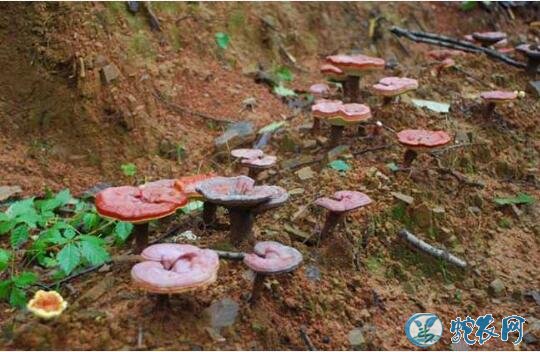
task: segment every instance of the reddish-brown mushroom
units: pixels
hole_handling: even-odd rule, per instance
[[[507,91],[489,91],[485,92],[481,92],[480,96],[486,103],[485,111],[486,117],[492,117],[495,111],[495,105],[502,104],[516,100],[518,97],[518,93],[514,91],[515,92]]]
[[[414,90],[418,88],[418,81],[414,79],[403,77],[386,77],[380,80],[377,84],[373,85],[373,90],[375,94],[383,97],[384,104],[390,103],[395,97],[408,92]]]
[[[371,57],[364,55],[333,55],[326,58],[327,62],[337,67],[347,75],[347,78],[344,82],[344,97],[346,102],[359,102],[359,83],[362,75],[367,72],[375,70],[382,70],[385,66],[385,62],[383,59]]]
[[[216,281],[219,264],[219,260],[218,255],[214,251],[206,249],[200,249],[195,246],[183,244],[157,244],[148,247],[142,251],[141,256],[145,261],[135,264],[131,271],[132,278],[136,286],[150,293],[159,294],[158,299],[159,305],[168,304],[169,298],[168,294],[176,294],[203,288],[211,284]]]
[[[331,125],[330,146],[337,146],[340,142],[345,126],[351,126],[360,124],[371,119],[372,115],[369,106],[355,103],[342,104],[337,114],[338,115],[326,117],[326,121]]]
[[[472,38],[476,41],[480,43],[483,47],[488,47],[494,44],[507,38],[507,37],[506,33],[502,32],[475,32],[472,34]]]
[[[333,65],[329,64],[325,64],[320,67],[320,71],[329,81],[333,81],[340,82],[345,81],[347,78],[346,74],[339,68]]]
[[[262,150],[258,149],[235,149],[231,151],[231,156],[232,156],[240,160],[241,165],[248,167],[248,176],[256,180],[258,175],[261,170],[268,169],[272,167],[276,164],[277,158],[276,156],[266,155]]]
[[[326,98],[330,93],[330,88],[327,84],[323,83],[317,83],[319,84],[314,84],[310,86],[309,91],[314,97],[319,98]]]
[[[331,100],[319,99],[311,108],[314,121],[312,129],[312,134],[318,134],[320,131],[321,120],[328,118],[335,117],[339,116],[339,112],[343,104],[340,100]]]
[[[418,129],[409,129],[398,132],[397,136],[399,143],[407,147],[404,157],[404,165],[406,168],[410,167],[411,163],[415,160],[419,152],[431,151],[435,148],[445,145],[451,141],[452,139],[449,134],[444,131],[434,131]]]
[[[523,44],[516,47],[516,50],[526,56],[528,61],[526,71],[528,75],[534,78],[537,74],[538,68],[540,65],[540,47],[537,45],[527,44]]]
[[[280,244],[280,243],[271,241],[257,242],[254,248],[254,253],[246,254],[243,259],[245,264],[255,273],[254,284],[250,300],[253,305],[259,298],[262,292],[264,285],[264,278],[269,275],[274,275],[291,272],[297,268],[301,263],[303,259],[302,254],[294,248]]]
[[[331,198],[327,197],[318,198],[315,202],[315,204],[328,210],[328,212],[325,224],[320,234],[320,239],[323,240],[327,238],[348,212],[370,204],[372,201],[366,194],[354,191],[337,191]]]
[[[96,195],[95,202],[96,209],[99,215],[116,220],[129,222],[134,224],[134,235],[136,243],[135,252],[138,253],[148,244],[148,225],[149,221],[159,219],[174,214],[178,208],[182,207],[187,203],[188,199],[185,194],[174,188],[174,184],[175,180],[161,180],[137,187],[128,186],[114,187],[107,188]]]

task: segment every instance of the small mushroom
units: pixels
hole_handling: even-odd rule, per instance
[[[151,220],[156,220],[174,214],[176,210],[185,205],[188,201],[186,195],[178,190],[174,186],[176,180],[162,180],[153,182],[137,187],[130,186],[112,187],[108,188],[98,193],[95,199],[95,204],[98,214],[104,217],[116,220],[129,222],[134,224],[134,235],[136,243],[134,251],[138,253],[147,246],[148,240],[148,225]]]
[[[328,210],[327,217],[323,228],[320,234],[320,239],[323,240],[327,238],[332,232],[340,221],[343,219],[344,215],[351,211],[370,204],[372,201],[366,194],[355,191],[337,191],[331,198],[327,197],[324,197],[316,199],[315,204]]]
[[[495,112],[495,108],[497,104],[503,104],[515,100],[519,97],[517,92],[503,91],[489,91],[480,93],[480,97],[487,103],[485,107],[485,113],[487,117],[492,117]]]
[[[482,47],[488,47],[507,38],[507,34],[503,32],[475,32],[472,34],[472,38],[476,41],[480,43]]]
[[[331,100],[321,99],[316,101],[316,102],[311,108],[314,121],[312,129],[312,134],[317,135],[320,131],[321,118],[322,119],[330,118],[339,116],[339,112],[343,104],[340,100]]]
[[[277,157],[265,154],[262,150],[258,149],[236,149],[231,151],[231,155],[236,158],[240,159],[240,163],[244,166],[248,167],[249,171],[248,176],[254,179],[256,179],[260,171],[273,167],[276,163]]]
[[[452,139],[449,134],[444,131],[433,131],[418,129],[409,129],[398,132],[397,135],[399,143],[407,147],[404,157],[404,167],[409,168],[411,164],[416,158],[419,152],[431,151],[433,149],[449,143]]]
[[[370,108],[366,105],[354,103],[342,104],[337,114],[337,115],[326,118],[326,121],[331,125],[330,146],[332,147],[337,146],[340,142],[345,126],[359,125],[363,122],[370,120],[372,116]]]
[[[326,58],[327,62],[335,66],[341,70],[346,74],[347,78],[344,82],[343,88],[345,101],[353,103],[359,102],[359,83],[362,75],[370,71],[377,70],[381,70],[385,68],[385,62],[383,59],[360,55],[333,55]]]
[[[219,258],[215,251],[207,249],[201,249],[195,246],[183,244],[164,244],[151,245],[142,251],[141,256],[145,260],[132,266],[131,275],[136,286],[150,293],[158,294],[158,307],[165,305],[169,305],[169,295],[181,293],[203,288],[215,282],[217,278],[217,274],[219,266]]]
[[[251,237],[254,218],[260,206],[265,203],[271,201],[278,193],[275,186],[254,186],[254,180],[246,176],[239,176],[235,177],[218,177],[199,183],[197,190],[205,196],[205,201],[226,207],[229,211],[230,223],[230,238],[232,243],[236,245]]]
[[[330,81],[341,82],[345,81],[347,78],[346,74],[339,68],[333,65],[329,64],[325,64],[320,67],[320,71],[326,78],[326,79]]]
[[[255,244],[254,253],[245,254],[244,262],[255,274],[254,283],[250,300],[251,305],[256,303],[260,297],[263,290],[265,277],[271,275],[275,275],[292,272],[300,265],[303,259],[302,254],[294,248],[272,241],[266,241]]]
[[[34,295],[32,299],[28,302],[27,307],[28,310],[38,317],[46,320],[60,316],[67,307],[67,303],[59,293],[55,291],[50,291],[38,290]]]
[[[414,79],[403,77],[386,77],[380,80],[377,84],[373,85],[373,89],[375,94],[383,97],[384,102],[382,103],[386,104],[390,103],[395,97],[408,92],[414,90],[418,88],[418,81]]]
[[[309,93],[310,93],[316,98],[326,98],[330,93],[330,88],[327,84],[323,83],[317,83],[319,84],[314,84],[309,87]]]
[[[175,187],[183,193],[190,199],[203,199],[202,195],[196,191],[196,185],[200,182],[217,176],[214,174],[210,173],[208,174],[201,174],[197,175],[180,177],[175,183]],[[216,207],[213,203],[203,202],[203,212],[202,216],[204,224],[208,226],[215,223],[216,217]]]
[[[536,76],[538,68],[540,65],[540,49],[538,45],[527,44],[523,44],[516,47],[516,50],[526,56],[528,58],[526,71],[529,76],[533,78]]]

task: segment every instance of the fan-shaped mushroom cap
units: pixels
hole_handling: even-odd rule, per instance
[[[319,96],[324,95],[329,93],[330,89],[330,88],[327,84],[323,83],[317,83],[319,84],[314,84],[310,86],[309,91],[311,94]]]
[[[338,115],[334,117],[328,117],[327,120],[330,124],[340,126],[345,126],[358,124],[358,123],[369,120],[372,117],[370,108],[367,105],[354,103],[350,103],[348,104],[343,104],[338,112]]]
[[[196,191],[196,187],[199,182],[216,177],[216,175],[212,173],[207,174],[202,174],[189,176],[185,176],[181,177],[175,181],[175,188],[176,188],[187,196],[188,198],[193,199],[198,198],[202,198],[202,195]]]
[[[265,155],[261,157],[257,157],[249,159],[243,159],[240,163],[251,168],[264,169],[270,168],[271,167],[275,164],[277,160],[276,156]]]
[[[142,256],[148,260],[134,265],[131,271],[131,275],[136,285],[150,292],[166,294],[185,292],[199,287],[203,287],[213,283],[216,279],[219,266],[219,260],[218,255],[214,251],[206,249],[200,249],[194,246],[179,244],[158,244],[147,248],[142,252]]]
[[[342,81],[346,79],[346,74],[339,68],[333,65],[329,64],[325,64],[320,67],[321,74],[322,72],[327,78],[332,79],[338,81]]]
[[[363,72],[368,71],[380,69],[384,69],[385,65],[385,61],[382,59],[359,54],[360,55],[333,55],[326,58],[327,62],[337,67],[343,71],[348,75],[361,75]]]
[[[529,44],[522,44],[518,46],[517,45],[516,50],[522,53],[526,56],[530,58],[536,59],[540,59],[540,49],[538,46]]]
[[[502,32],[474,32],[472,35],[473,39],[482,43],[490,45],[498,42],[504,39],[507,37],[506,33]]]
[[[299,251],[292,247],[286,246],[277,242],[271,241],[265,241],[263,242],[258,242],[254,248],[254,253],[246,254],[244,258],[244,263],[252,270],[257,273],[264,274],[277,274],[289,272],[295,270],[301,263],[303,259],[302,255]]]
[[[181,192],[172,187],[162,187],[155,184],[138,187],[126,186],[108,188],[98,193],[95,199],[95,204],[97,212],[102,216],[119,220],[135,223],[140,223],[164,217],[172,214],[179,208],[185,205],[189,199]]]
[[[43,319],[49,319],[60,316],[67,306],[67,303],[59,293],[55,291],[50,291],[38,290],[34,295],[34,297],[28,302],[27,307],[28,310],[37,316]]]
[[[443,49],[435,49],[437,50],[432,50],[428,52],[427,53],[428,56],[438,61],[441,61],[445,59],[454,57],[458,56],[462,56],[465,55],[465,52],[459,50]]]
[[[261,149],[260,149],[239,148],[241,149],[235,149],[231,151],[231,156],[242,159],[250,159],[263,157],[264,153]]]
[[[409,147],[416,147],[420,149],[425,148],[431,148],[440,146],[449,143],[451,139],[450,135],[444,131],[433,131],[417,129],[407,129],[409,130],[404,130],[397,133],[398,140],[400,143]]]
[[[256,207],[255,212],[260,213],[266,211],[270,209],[276,208],[282,205],[288,201],[289,195],[287,191],[283,188],[278,186],[260,186],[262,187],[266,187],[272,192],[272,196],[268,201],[261,204]]]
[[[325,208],[332,212],[341,213],[351,211],[358,208],[365,206],[371,203],[373,201],[365,194],[360,192],[354,191],[338,191],[331,197],[324,197],[318,198],[315,202],[315,204]]]
[[[483,92],[479,95],[483,100],[494,103],[502,103],[510,101],[517,99],[518,95],[517,92],[503,91],[486,91],[488,92]]]
[[[201,193],[208,202],[226,206],[243,206],[248,207],[268,201],[272,197],[273,191],[263,186],[254,186],[254,180],[246,176],[239,176],[235,177],[218,177],[199,183],[196,190]]]
[[[379,95],[386,96],[396,96],[418,88],[418,81],[414,79],[402,77],[386,77],[381,79],[377,84],[373,85],[374,92]]]
[[[311,107],[313,116],[317,117],[322,118],[337,116],[343,104],[340,100],[332,100],[320,99]]]

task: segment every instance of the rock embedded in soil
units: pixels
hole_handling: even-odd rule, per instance
[[[226,131],[221,135],[214,140],[214,145],[218,151],[222,151],[234,148],[252,140],[255,138],[255,131],[252,123],[245,121],[241,121],[230,124]]]
[[[315,175],[314,171],[308,166],[307,166],[303,168],[302,168],[296,172],[297,176],[303,181],[313,178]]]
[[[357,328],[350,330],[348,334],[348,338],[350,345],[354,348],[360,348],[360,349],[364,348],[366,342],[364,336],[362,332],[362,329],[358,328]]]
[[[490,284],[489,289],[490,294],[491,294],[495,297],[500,297],[504,296],[506,288],[502,280],[498,279],[494,279]]]
[[[412,205],[414,202],[414,198],[410,196],[406,195],[402,193],[396,192],[391,192],[392,196],[401,201],[409,205]]]
[[[102,79],[105,84],[109,84],[116,80],[120,77],[120,71],[116,65],[114,64],[109,64],[101,68],[101,75]]]
[[[23,189],[19,186],[0,186],[0,202],[7,200],[21,193]]]
[[[239,304],[230,298],[226,297],[212,303],[211,306],[206,309],[205,312],[209,317],[211,326],[219,332],[219,329],[232,325],[235,321],[238,314],[239,308]]]

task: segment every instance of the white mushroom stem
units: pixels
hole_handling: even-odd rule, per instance
[[[436,248],[422,240],[417,237],[405,229],[401,229],[398,234],[403,239],[414,246],[416,248],[437,258],[442,259],[460,268],[464,269],[468,266],[467,262],[455,256],[444,250]]]

